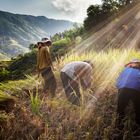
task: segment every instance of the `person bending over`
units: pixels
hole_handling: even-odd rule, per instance
[[[63,87],[65,91],[66,96],[68,100],[69,101],[73,104],[78,105],[80,105],[80,83],[84,90],[85,90],[90,87],[92,79],[92,72],[93,66],[91,62],[89,61],[74,61],[72,62],[71,62],[65,65],[61,70],[60,76],[62,81]]]

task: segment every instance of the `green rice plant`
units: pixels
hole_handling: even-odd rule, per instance
[[[11,95],[17,96],[17,97],[21,96],[23,92],[25,89],[30,90],[34,89],[32,88],[36,86],[38,86],[39,88],[40,83],[41,83],[39,78],[38,80],[36,76],[32,76],[26,75],[27,79],[23,80],[19,80],[9,81],[5,83],[6,82],[0,83],[0,90]]]
[[[16,100],[16,98],[9,95],[5,93],[0,90],[0,102],[11,100]]]
[[[31,110],[34,114],[39,115],[40,115],[40,109],[43,103],[43,98],[42,100],[39,98],[38,89],[37,87],[35,94],[34,92],[30,92],[30,96],[31,106]]]

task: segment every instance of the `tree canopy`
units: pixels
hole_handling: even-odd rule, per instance
[[[87,17],[84,21],[84,26],[85,30],[88,30],[86,31],[93,29],[95,26],[104,21],[109,17],[117,13],[124,7],[138,0],[102,0],[102,4],[100,5],[92,5],[88,7],[87,12]]]

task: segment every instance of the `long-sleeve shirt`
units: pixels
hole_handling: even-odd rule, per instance
[[[117,81],[117,85],[116,85],[118,89],[125,88],[129,88],[134,89],[140,91],[140,70],[135,68],[127,67],[122,71],[122,72],[119,77]]]
[[[41,47],[38,51],[37,58],[37,67],[39,71],[51,66],[52,66],[52,62],[49,50],[49,47],[47,46],[43,46],[45,47]]]

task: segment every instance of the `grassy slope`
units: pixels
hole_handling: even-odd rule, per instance
[[[65,56],[65,59],[55,63],[58,71],[68,62],[75,60],[93,60],[94,66],[93,77],[92,90],[86,92],[82,91],[82,106],[80,107],[73,106],[69,103],[67,101],[62,90],[61,84],[59,76],[59,71],[55,72],[57,79],[58,83],[57,96],[54,100],[48,98],[44,100],[41,90],[42,90],[41,79],[37,79],[36,77],[29,77],[25,80],[8,82],[0,85],[0,91],[11,94],[18,97],[18,101],[12,114],[2,113],[4,125],[2,125],[2,129],[0,135],[0,139],[6,139],[10,138],[15,140],[21,137],[25,139],[35,139],[39,136],[40,140],[44,139],[51,140],[90,140],[94,139],[100,140],[105,139],[103,140],[115,139],[121,136],[125,140],[132,139],[136,139],[135,133],[132,133],[130,126],[131,125],[130,121],[126,121],[124,130],[120,131],[115,127],[115,122],[117,117],[115,112],[117,103],[116,98],[117,92],[115,86],[115,82],[119,72],[120,72],[126,62],[127,62],[133,58],[140,58],[140,52],[133,50],[130,51],[126,50],[110,50],[107,52],[99,52],[101,53],[91,52],[86,54],[84,53],[80,55],[73,55]],[[95,107],[92,103],[93,100],[92,95],[100,95],[101,95],[98,102]],[[6,134],[3,130],[7,130]],[[13,121],[15,125],[12,126]],[[36,97],[32,96],[36,94]]]
[[[6,55],[5,55],[1,53],[0,54],[0,61],[10,60],[9,59]]]

